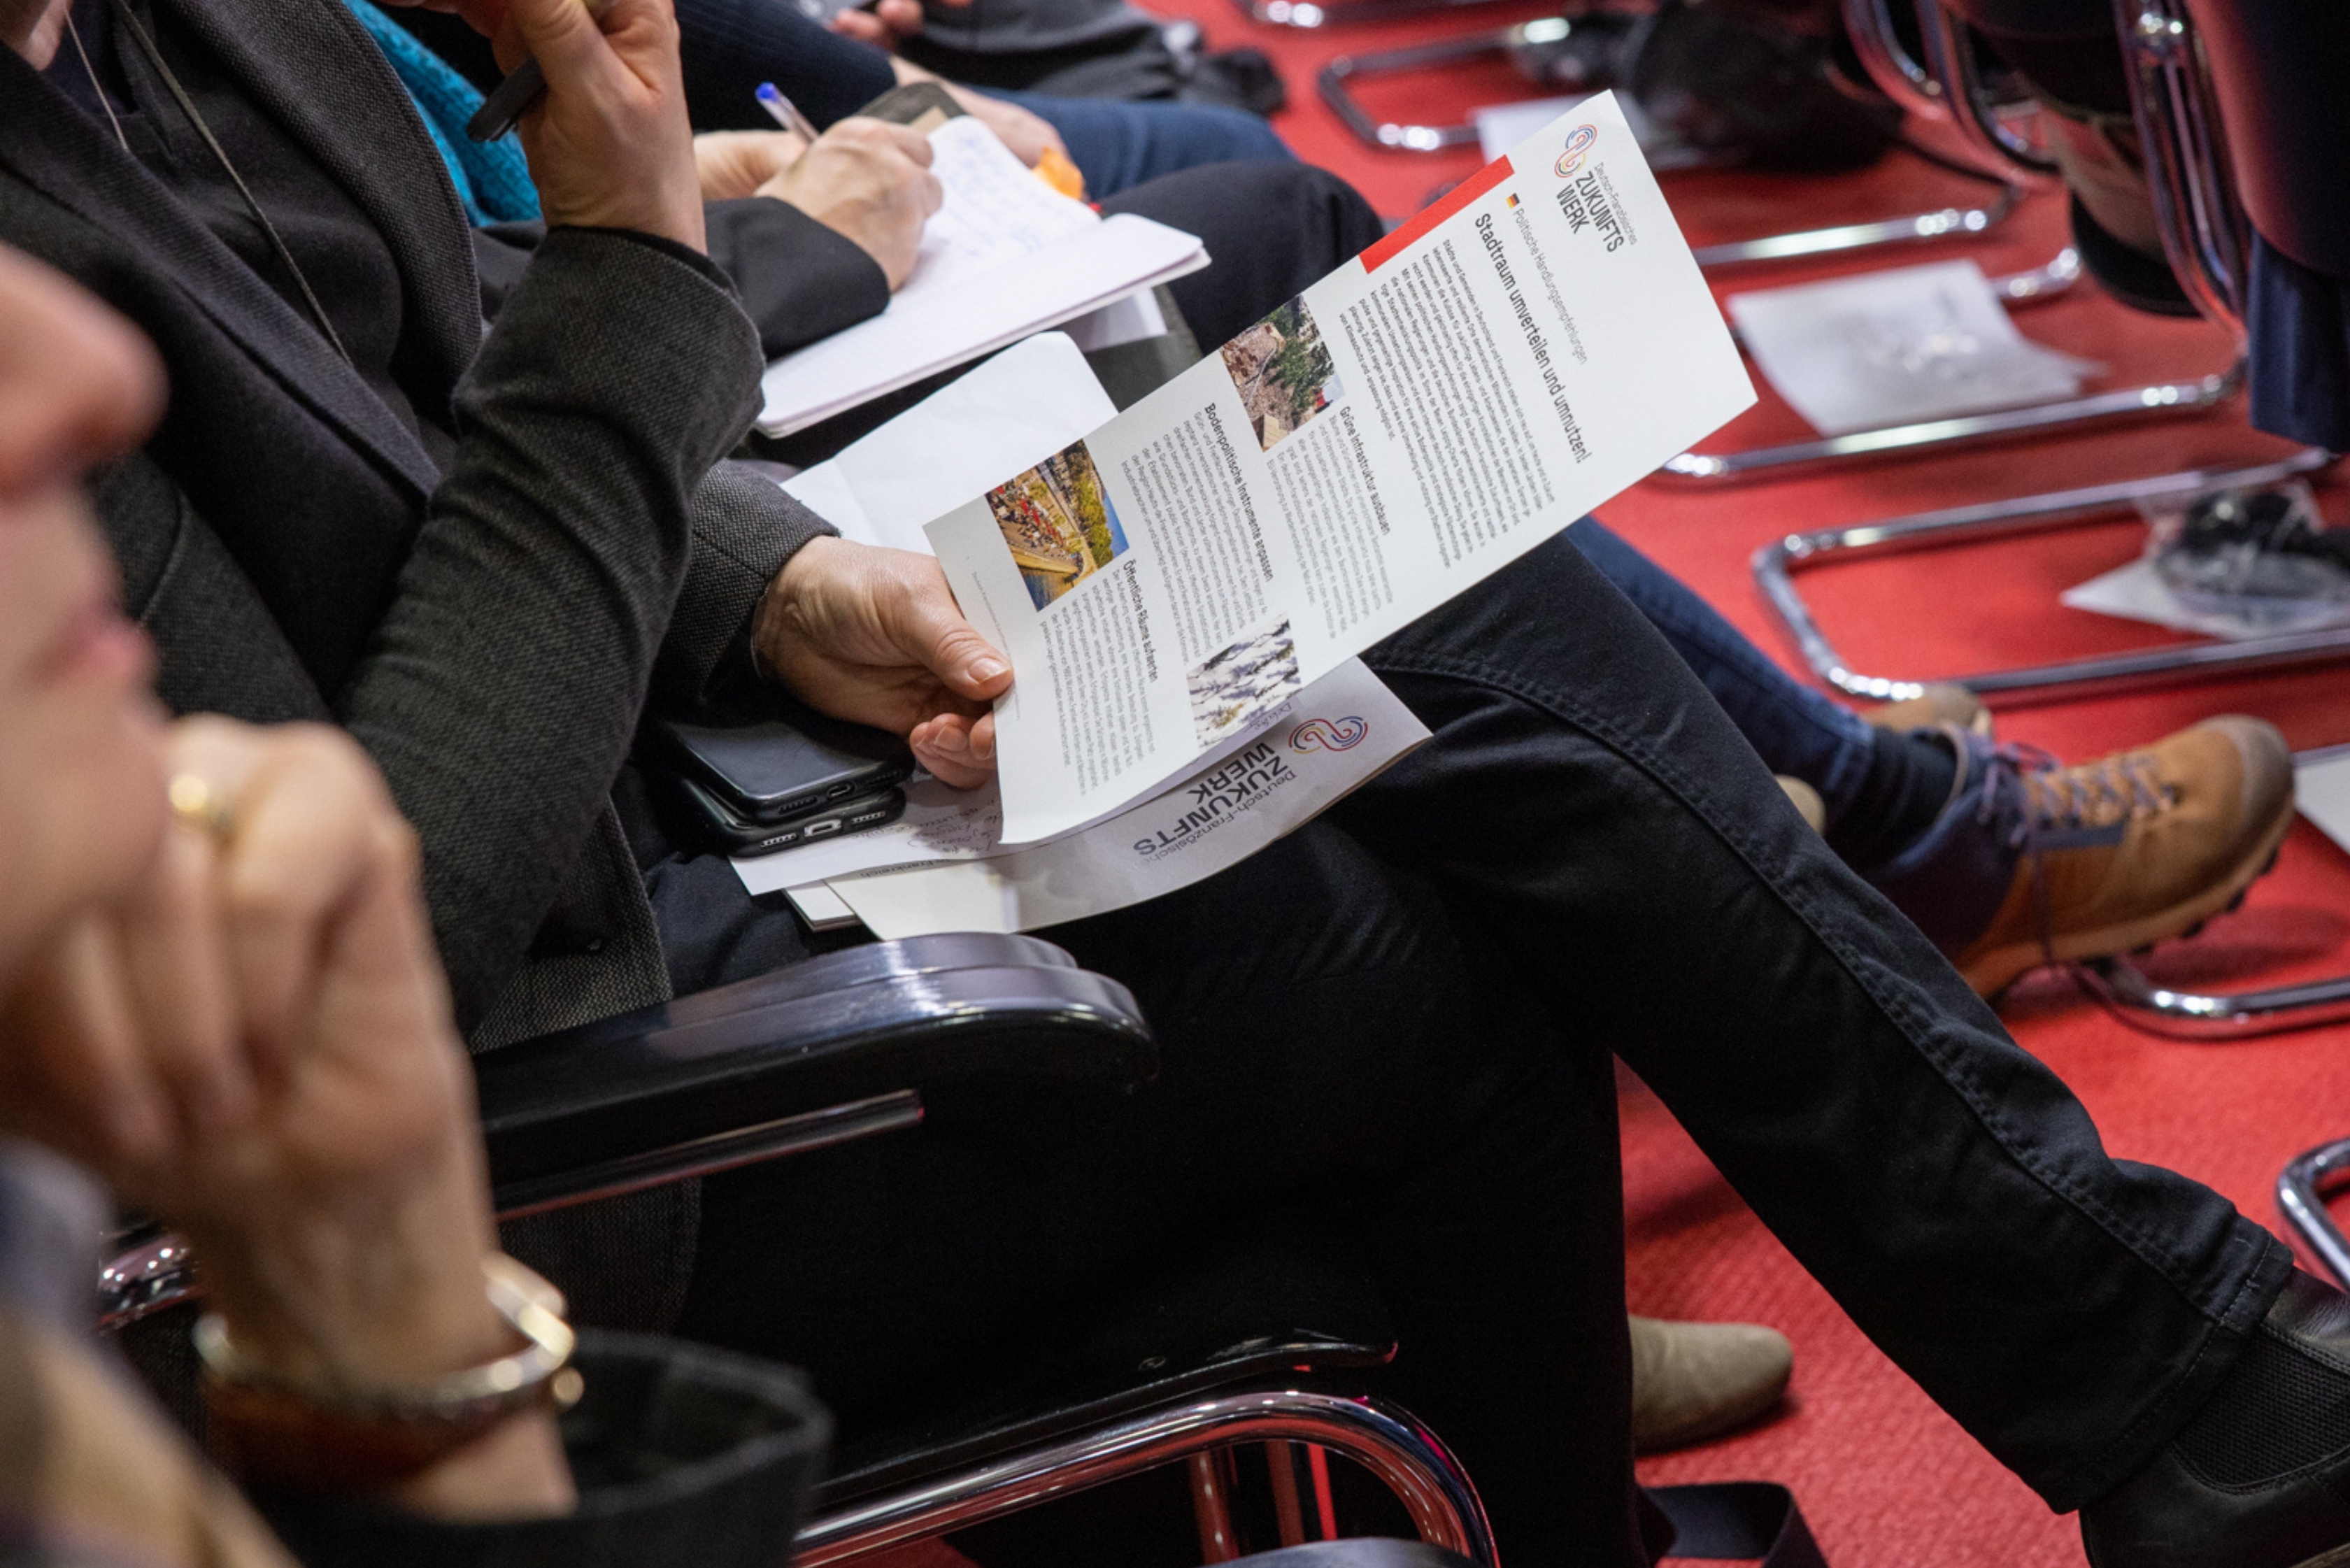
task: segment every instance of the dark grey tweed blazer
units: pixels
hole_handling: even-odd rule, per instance
[[[645,705],[688,701],[734,658],[760,591],[792,552],[824,525],[759,477],[721,463],[757,406],[758,338],[728,289],[673,254],[611,233],[555,231],[484,337],[468,228],[434,148],[382,57],[338,0],[156,0],[183,20],[374,220],[399,264],[405,362],[424,367],[461,438],[445,471],[308,324],[182,209],[151,174],[16,57],[0,50],[0,238],[57,265],[111,301],[156,339],[172,373],[172,410],[146,451],[100,477],[95,498],[125,573],[127,601],[161,647],[161,691],[175,710],[342,722],[372,752],[424,843],[428,898],[462,1017],[477,1049],[664,997],[658,933],[608,795]]]

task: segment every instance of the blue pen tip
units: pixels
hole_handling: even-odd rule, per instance
[[[762,82],[754,90],[754,96],[761,99],[780,99],[782,95],[773,82]]]

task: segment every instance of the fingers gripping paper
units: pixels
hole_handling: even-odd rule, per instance
[[[1586,102],[1132,409],[929,525],[927,532],[968,617],[1012,658],[1017,682],[997,709],[1004,845],[1039,842],[1100,820],[1190,770],[1201,755],[1262,725],[1304,687],[1533,547],[1750,406],[1754,395],[1725,324],[1611,95]]]

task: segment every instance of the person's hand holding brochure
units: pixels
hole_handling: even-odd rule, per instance
[[[1263,733],[1239,732],[1174,786],[1090,831],[1013,853],[1001,843],[1001,804],[993,783],[964,792],[929,779],[908,784],[905,815],[886,827],[733,862],[750,892],[788,891],[806,911],[820,897],[886,938],[947,930],[1025,930],[1122,907],[1184,887],[1234,863],[1299,826],[1428,738],[1426,728],[1358,661],[1351,660],[1267,716]],[[1060,451],[1116,412],[1074,343],[1058,333],[1029,337],[785,486],[858,545],[927,550],[920,524],[1001,476]]]
[[[1015,683],[995,707],[1004,846],[1042,843],[1111,816],[1188,773],[1347,660],[1531,548],[1750,406],[1754,395],[1725,324],[1611,95],[1600,94],[1496,161],[1435,205],[1131,409],[931,524],[926,530],[966,617],[1013,664]]]

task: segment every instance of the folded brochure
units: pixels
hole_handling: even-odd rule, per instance
[[[885,937],[957,929],[1024,930],[1154,898],[1225,867],[1300,825],[1427,738],[1426,729],[1357,661],[1350,661],[1204,757],[1192,775],[1113,821],[1049,845],[1010,852],[1001,844],[1001,801],[993,784],[964,792],[927,778],[908,785],[905,815],[886,827],[733,862],[745,887],[755,895],[787,890],[805,910],[820,907],[827,926],[860,918]],[[960,499],[1065,448],[1116,412],[1077,348],[1064,335],[1045,332],[1004,351],[822,463],[786,481],[784,487],[859,544],[928,551],[920,525]]]
[[[1124,413],[928,524],[926,531],[966,617],[1012,659],[1016,683],[996,707],[1003,846],[1042,843],[1101,821],[1157,793],[1346,661],[1526,552],[1749,407],[1755,396],[1727,327],[1612,95],[1586,101]]]

